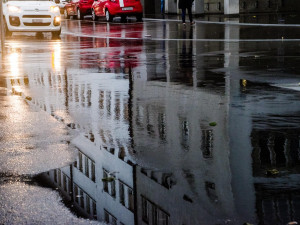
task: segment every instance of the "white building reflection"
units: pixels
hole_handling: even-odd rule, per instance
[[[38,106],[66,125],[75,137],[71,142],[78,150],[78,157],[72,165],[49,172],[44,175],[52,185],[59,188],[68,200],[72,202],[80,215],[114,224],[220,224],[224,223],[241,224],[246,221],[262,223],[269,214],[291,221],[297,218],[299,194],[286,188],[272,186],[273,177],[266,177],[264,173],[271,166],[280,165],[282,170],[289,168],[292,175],[298,176],[299,158],[293,157],[299,153],[299,128],[271,131],[272,126],[262,126],[263,122],[257,120],[255,112],[259,106],[262,120],[266,121],[274,109],[263,100],[255,106],[251,105],[253,96],[244,94],[251,82],[241,81],[225,70],[238,71],[240,64],[239,55],[240,43],[218,42],[208,45],[204,42],[193,42],[191,38],[219,38],[238,39],[240,32],[239,28],[226,26],[217,33],[205,32],[198,27],[194,30],[180,30],[183,40],[169,42],[163,41],[151,45],[146,54],[143,41],[127,43],[121,41],[92,38],[79,38],[82,53],[67,66],[55,62],[51,70],[43,71],[27,71],[28,77],[24,84],[32,103]],[[279,212],[275,205],[283,195],[291,196],[281,206],[288,205],[292,209]],[[294,102],[289,114],[294,114],[300,103]],[[98,52],[88,52],[95,46],[107,47]],[[171,23],[164,27],[165,36],[173,36],[169,32]],[[63,58],[62,52],[54,49],[53,56]],[[288,112],[284,108],[275,112],[282,116]],[[285,156],[283,164],[278,157],[280,154]],[[293,181],[294,187],[299,187],[299,181]],[[292,130],[298,135],[286,135]],[[270,201],[269,193],[275,193]],[[97,29],[108,29],[99,25]],[[242,104],[239,108],[234,104]],[[217,126],[210,126],[212,122]]]

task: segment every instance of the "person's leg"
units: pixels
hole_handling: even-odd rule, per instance
[[[192,24],[193,22],[192,10],[190,6],[188,9],[189,19]]]
[[[182,22],[185,23],[186,9],[187,8],[182,8]]]

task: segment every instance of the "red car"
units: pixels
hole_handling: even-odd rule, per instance
[[[105,16],[106,20],[110,22],[112,21],[115,16],[120,16],[122,20],[125,20],[127,16],[136,16],[136,17],[138,21],[142,21],[143,13],[143,8],[141,3],[140,0],[95,0],[92,6],[92,18],[94,21],[98,19],[98,17]]]
[[[71,15],[72,16],[82,20],[83,19],[85,15],[90,15],[91,13],[91,9],[94,2],[94,0],[69,0],[67,4],[65,6],[65,10],[64,12],[65,18],[69,19]]]

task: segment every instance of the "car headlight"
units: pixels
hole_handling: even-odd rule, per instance
[[[13,13],[17,13],[21,12],[21,11],[20,7],[15,6],[11,5],[7,5],[9,6],[7,7],[9,12]]]
[[[57,6],[51,6],[50,9],[50,11],[55,13],[60,11],[59,7]]]

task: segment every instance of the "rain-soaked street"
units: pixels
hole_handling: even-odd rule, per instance
[[[115,225],[218,225],[225,224],[284,225],[293,221],[300,221],[300,62],[299,54],[300,40],[299,19],[297,15],[281,16],[264,15],[226,19],[219,17],[196,18],[196,26],[183,26],[177,16],[161,19],[146,19],[142,22],[137,22],[133,19],[123,24],[117,20],[111,23],[100,21],[94,22],[88,17],[83,21],[70,19],[62,21],[62,31],[61,38],[52,39],[50,34],[15,34],[6,40],[6,54],[1,56],[0,70],[0,224],[96,224],[109,223]]]

